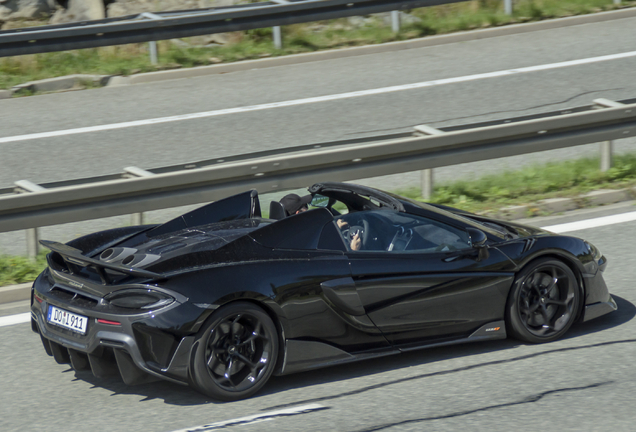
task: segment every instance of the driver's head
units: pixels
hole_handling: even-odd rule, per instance
[[[279,201],[283,206],[288,216],[300,213],[308,210],[308,205],[312,199],[312,195],[308,195],[301,197],[296,194],[288,194]]]

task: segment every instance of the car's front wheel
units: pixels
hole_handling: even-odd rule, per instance
[[[214,312],[198,335],[195,343],[196,347],[192,363],[192,377],[195,385],[199,391],[217,400],[230,401],[249,397],[260,389],[267,381],[273,372],[276,364],[278,349],[278,337],[276,327],[267,313],[257,306],[247,302],[236,302],[220,308]]]
[[[518,274],[510,292],[507,307],[506,316],[507,330],[513,336],[523,341],[533,343],[549,342],[560,338],[570,327],[576,318],[581,299],[581,292],[576,277],[570,268],[564,263],[556,259],[544,258],[531,263]]]

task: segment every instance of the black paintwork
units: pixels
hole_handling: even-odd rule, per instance
[[[616,309],[601,275],[607,260],[582,239],[550,233],[540,229],[482,217],[451,208],[420,203],[362,186],[322,182],[308,190],[347,205],[350,220],[379,211],[369,225],[360,224],[355,230],[372,231],[366,245],[382,245],[383,250],[350,250],[348,234],[334,222],[340,212],[328,206],[278,220],[262,219],[256,191],[249,191],[208,205],[159,226],[142,226],[99,232],[67,243],[42,242],[53,251],[48,255],[49,267],[35,280],[32,301],[33,330],[40,333],[45,349],[60,362],[71,362],[76,369],[90,369],[99,377],[117,369],[126,383],[144,382],[149,375],[187,384],[194,337],[215,310],[236,300],[251,301],[266,310],[279,330],[281,350],[276,372],[282,374],[429,346],[506,337],[504,319],[508,294],[517,273],[535,258],[549,256],[563,260],[576,274],[586,299],[579,313],[582,321]],[[445,246],[409,250],[414,230],[399,226],[389,248],[377,238],[385,227],[373,226],[384,214],[424,220],[459,233],[468,242],[458,249]],[[86,336],[46,322],[46,312],[49,304],[89,318]],[[112,294],[152,302],[144,293],[172,301],[146,308],[115,305]]]

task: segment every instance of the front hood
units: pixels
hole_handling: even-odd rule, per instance
[[[460,209],[438,204],[423,203],[411,200],[404,200],[407,202],[421,208],[431,211],[448,215],[460,220],[486,232],[487,233],[503,239],[532,237],[531,236],[551,235],[551,233],[540,228],[497,219],[471,213]]]
[[[492,230],[498,231],[505,234],[509,234],[516,238],[523,238],[537,236],[551,235],[554,234],[550,232],[537,227],[517,223],[508,221],[504,221],[497,219],[471,214],[463,213],[461,214],[456,214],[456,216],[470,220],[486,227]]]
[[[452,213],[458,218],[470,221],[477,228],[481,227],[486,229],[485,231],[496,234],[497,236],[508,240],[512,238],[522,238],[549,235],[554,234],[543,229],[528,225],[525,225],[514,222],[504,221],[497,219],[464,212]]]
[[[261,219],[242,219],[237,220],[214,223],[181,230],[150,238],[143,236],[139,244],[126,242],[126,246],[113,246],[92,257],[104,262],[138,268],[145,268],[151,265],[155,266],[163,261],[190,254],[217,250],[230,243],[269,223]]]

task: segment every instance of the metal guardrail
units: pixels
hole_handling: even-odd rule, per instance
[[[266,2],[205,9],[199,9],[184,11],[148,13],[93,21],[0,31],[0,57],[106,46],[122,44],[146,42],[161,40],[285,25],[392,11],[460,2],[465,0],[290,0],[276,0]]]
[[[23,193],[0,196],[0,232],[136,213],[212,201],[251,188],[257,188],[261,193],[302,187],[328,178],[332,181],[344,181],[439,167],[636,136],[636,100],[629,100],[627,105],[603,100],[594,105],[548,114],[449,128],[435,129],[424,125],[415,127],[413,133],[382,136],[249,154],[230,159],[201,161],[192,167],[181,165],[150,170],[128,169],[127,175],[134,178],[116,179],[106,175],[103,181],[88,178],[81,184],[67,185],[43,190],[19,184]],[[609,108],[593,109],[597,106],[614,106]]]

